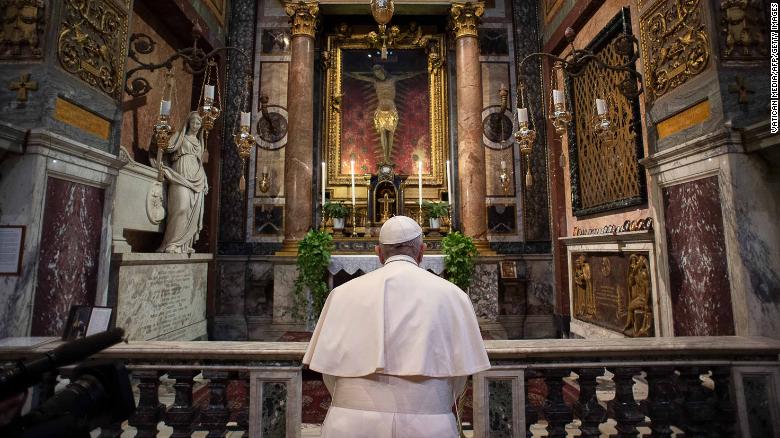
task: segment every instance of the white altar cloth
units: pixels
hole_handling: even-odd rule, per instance
[[[332,276],[343,270],[349,275],[353,275],[359,270],[365,273],[375,270],[381,267],[379,259],[376,255],[332,255],[328,270]],[[421,267],[440,276],[444,270],[444,255],[424,255]]]

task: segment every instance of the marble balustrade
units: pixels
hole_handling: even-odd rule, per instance
[[[484,341],[494,368],[473,377],[473,425],[475,437],[531,437],[546,432],[549,437],[563,437],[578,429],[583,437],[598,437],[603,430],[621,437],[649,435],[667,438],[684,431],[685,436],[774,436],[780,428],[777,412],[772,412],[780,392],[780,341],[755,337],[682,337],[670,338],[584,340],[580,339]],[[181,342],[147,341],[116,345],[93,358],[124,360],[132,374],[139,405],[125,426],[137,429],[137,437],[157,437],[163,422],[172,436],[189,436],[196,431],[207,431],[209,436],[222,436],[232,430],[249,431],[249,436],[297,437],[301,434],[302,376],[301,360],[307,344],[300,342]],[[30,349],[0,349],[0,363],[49,351],[58,345],[59,341]],[[115,437],[123,433],[121,424],[102,430],[102,437]]]

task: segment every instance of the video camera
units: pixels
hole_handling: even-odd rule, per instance
[[[29,438],[44,437],[89,437],[92,430],[126,420],[136,410],[128,371],[122,363],[115,361],[96,361],[77,366],[73,372],[69,384],[29,413],[0,428],[0,436]],[[66,343],[34,359],[19,362],[11,369],[0,373],[0,400],[13,396],[40,382],[44,374],[78,362],[123,340],[124,330],[117,328]]]

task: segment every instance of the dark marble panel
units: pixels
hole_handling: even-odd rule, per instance
[[[290,45],[291,37],[290,30],[285,28],[286,29],[264,29],[261,38],[261,52],[264,54],[274,54],[272,55],[287,54],[290,52]]]
[[[718,177],[714,176],[664,188],[663,194],[671,291],[675,336],[705,336],[734,335],[734,328],[723,221]]]
[[[525,178],[521,178],[523,186],[525,239],[531,241],[544,241],[550,239],[549,201],[548,188],[547,153],[544,112],[538,110],[533,112],[534,120],[537,132],[537,140],[531,155],[531,172],[533,176],[534,183],[532,187],[526,187]],[[512,0],[513,10],[515,57],[518,62],[529,54],[540,51],[538,0]],[[518,68],[518,76],[523,75],[527,82],[529,99],[533,108],[542,108],[542,80],[540,76],[540,63],[536,60],[531,60],[525,64],[522,69]],[[526,174],[525,163],[523,160],[521,172],[522,176]]]
[[[255,206],[254,225],[254,229],[253,230],[256,235],[269,236],[277,236],[283,234],[284,224],[283,218],[284,210],[283,206],[261,205],[259,206]]]
[[[771,413],[771,396],[767,390],[774,387],[773,382],[770,375],[757,375],[745,375],[743,378],[744,391],[749,427],[751,436],[758,437],[768,437],[773,435],[773,431]]]
[[[570,275],[573,280],[571,293],[573,298],[572,317],[633,337],[653,336],[652,273],[647,252],[627,252],[611,253],[600,252],[596,253],[572,253],[572,271]]]
[[[231,136],[228,135],[224,138],[220,154],[221,164],[220,198],[218,252],[223,253],[223,242],[243,242],[245,237],[244,222],[246,215],[244,194],[239,189],[239,182],[244,169]],[[247,53],[254,53],[254,37],[257,2],[253,0],[232,0],[231,5],[230,29],[228,39],[228,45],[242,49]],[[229,56],[227,68],[226,95],[224,117],[224,126],[229,127],[235,126],[241,100],[240,96],[245,86],[245,72],[252,68],[242,56]]]
[[[484,29],[480,29],[479,34],[480,55],[509,55],[508,44],[508,37],[506,29],[490,29],[486,28]]]
[[[489,438],[510,438],[513,436],[512,425],[513,412],[512,397],[512,380],[488,379],[488,408]]]
[[[488,226],[489,232],[496,234],[511,234],[515,232],[516,226],[516,213],[515,204],[499,205],[489,205],[487,208]]]
[[[262,409],[261,436],[268,437],[277,437],[281,438],[286,436],[286,418],[287,386],[285,382],[263,382],[263,394],[261,403]]]
[[[47,183],[40,247],[38,273],[33,312],[32,336],[58,336],[62,334],[71,304],[94,305],[99,265],[99,255],[102,231],[104,189],[49,177]]]

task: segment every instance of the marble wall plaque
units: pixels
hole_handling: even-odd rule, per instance
[[[61,98],[57,98],[55,105],[55,118],[60,121],[94,135],[104,140],[108,140],[110,132],[111,124],[108,120]]]
[[[117,311],[116,326],[124,328],[130,340],[192,340],[206,335],[206,304],[208,263],[211,259],[211,254],[196,254],[191,256],[168,254],[144,254],[133,253],[127,254],[115,255],[117,294]]]
[[[572,252],[570,278],[571,276],[572,317],[632,337],[654,336],[653,321],[652,274],[648,252]]]
[[[694,126],[703,122],[710,118],[711,113],[709,100],[705,100],[674,115],[658,123],[657,128],[658,136],[659,140]]]

